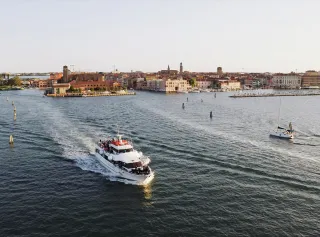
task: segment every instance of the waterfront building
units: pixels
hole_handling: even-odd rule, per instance
[[[139,87],[138,83],[143,81],[146,80],[142,77],[138,77],[134,78],[130,80],[129,79],[128,86],[129,88],[138,89]]]
[[[163,79],[156,79],[152,80],[148,80],[147,82],[147,86],[148,90],[155,91],[161,91],[161,87],[162,89],[161,84],[163,83]]]
[[[187,91],[188,89],[189,84],[187,80],[184,80],[181,78],[177,79],[160,79],[146,80],[137,82],[137,86],[136,89],[143,90],[158,91],[168,93],[173,93],[181,91]]]
[[[48,88],[48,80],[35,80],[32,82],[32,86],[40,89],[44,89],[44,90]]]
[[[62,76],[63,78],[63,73],[50,73],[48,81],[48,88],[52,87],[54,83],[58,83],[59,79],[61,82]]]
[[[70,84],[76,89],[81,89],[82,91],[89,90],[95,90],[99,89],[103,90],[107,90],[114,87],[118,87],[121,86],[120,83],[119,83],[114,80],[108,80],[106,81],[71,81]]]
[[[166,93],[171,93],[179,91],[186,91],[188,90],[188,86],[189,84],[187,80],[184,80],[180,78],[181,79],[173,79],[175,80],[169,79],[163,79],[160,86],[160,91],[162,91]]]
[[[147,81],[143,79],[144,80],[137,81],[136,84],[136,88],[134,89],[141,90],[148,90],[148,85]]]
[[[204,89],[211,88],[213,84],[213,81],[211,80],[204,79],[200,79],[196,81],[196,86],[200,89]]]
[[[301,79],[300,75],[294,73],[291,73],[287,74],[277,74],[273,75],[272,80],[272,82],[273,88],[278,89],[299,89],[301,86]]]
[[[310,71],[306,71],[304,75],[303,75],[301,79],[302,83],[302,88],[319,88],[320,84],[320,77],[319,72],[317,72],[313,70],[308,70]]]
[[[105,75],[101,72],[97,73],[87,72],[81,72],[77,73],[72,73],[72,74],[68,76],[68,80],[71,81],[73,80],[78,81],[104,81],[105,79]]]
[[[70,89],[70,83],[54,83],[52,86],[52,90],[51,88],[49,93],[58,94],[66,94],[68,89]]]
[[[241,88],[241,86],[240,81],[234,80],[219,80],[219,83],[218,84],[219,88],[225,91],[240,90]]]

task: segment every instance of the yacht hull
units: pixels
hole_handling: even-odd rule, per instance
[[[291,134],[287,134],[274,132],[271,132],[270,135],[270,137],[276,137],[282,139],[289,139],[287,140],[292,139],[295,137]]]
[[[136,175],[128,172],[116,166],[112,163],[105,159],[103,156],[96,152],[95,155],[98,160],[101,164],[102,165],[110,171],[113,175],[127,180],[132,181],[138,185],[146,185],[152,181],[154,177],[154,172],[151,170],[150,174],[146,175]]]

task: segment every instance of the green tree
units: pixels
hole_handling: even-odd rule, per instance
[[[18,77],[20,76],[16,76],[8,80],[8,85],[13,86],[21,86],[22,83],[20,78]]]
[[[196,78],[192,78],[189,80],[189,83],[193,88],[196,84]]]
[[[69,90],[68,88],[68,92],[74,92],[75,90],[73,86],[70,86]]]

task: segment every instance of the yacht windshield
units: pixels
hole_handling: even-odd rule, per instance
[[[118,154],[119,153],[124,153],[133,151],[132,147],[131,149],[123,149],[119,150]]]
[[[143,166],[142,165],[142,163],[140,162],[135,162],[133,163],[126,163],[124,166],[127,168],[135,168]]]

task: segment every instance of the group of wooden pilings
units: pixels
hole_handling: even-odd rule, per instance
[[[213,115],[212,111],[211,110],[209,115],[212,120]],[[186,104],[182,103],[182,109],[185,109],[185,105]],[[216,94],[214,96],[216,99]],[[187,103],[188,101],[188,96],[187,98]],[[203,102],[202,98],[201,101],[202,102]]]

